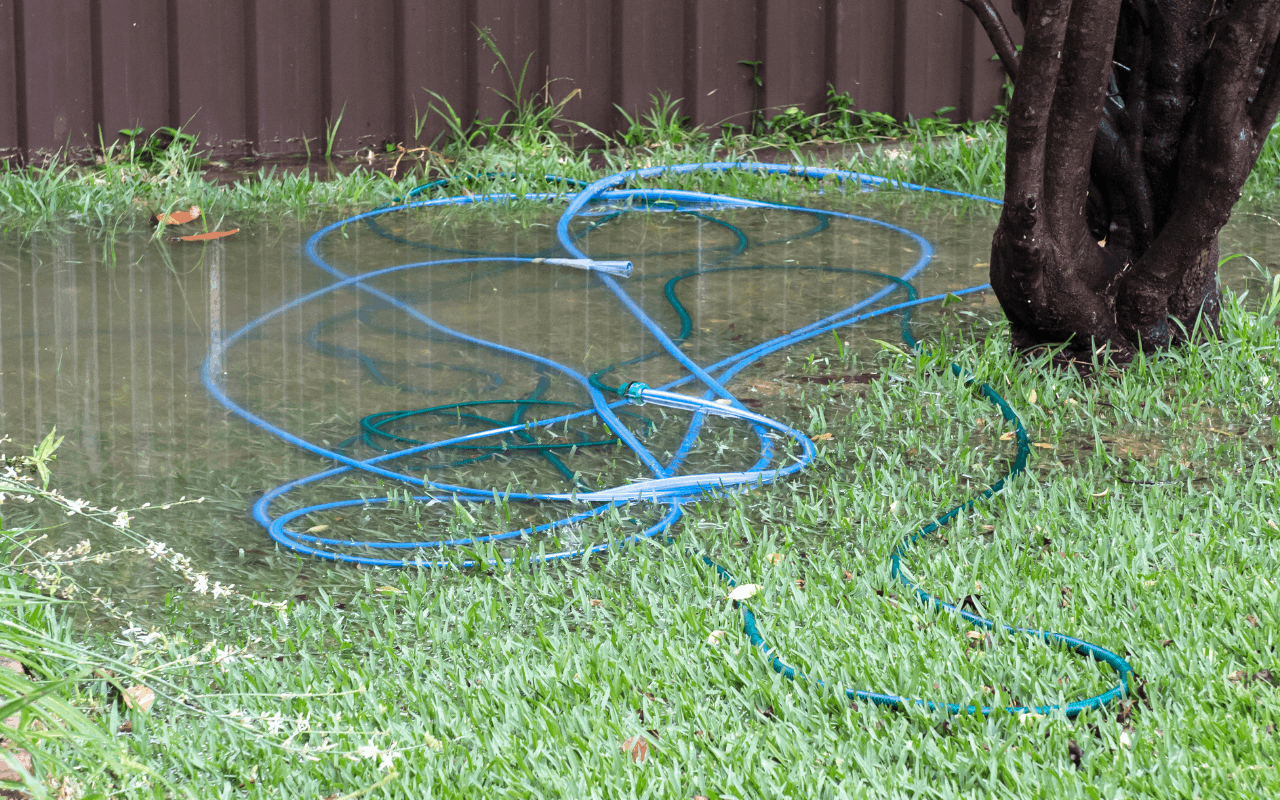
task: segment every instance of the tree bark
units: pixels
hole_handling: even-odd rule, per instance
[[[1280,98],[1280,0],[1015,0],[1014,9],[1027,31],[1020,55],[990,0],[960,0],[976,12],[1016,84],[1008,123],[1005,203],[992,245],[991,282],[1010,322],[1014,347],[1022,349],[1065,343],[1070,356],[1084,357],[1106,350],[1122,361],[1141,349],[1164,347],[1190,336],[1216,333],[1220,296],[1217,280],[1218,238],[1276,116]]]

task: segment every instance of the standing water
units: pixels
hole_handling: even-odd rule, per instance
[[[213,353],[217,386],[248,412],[315,445],[360,459],[486,427],[535,421],[589,406],[585,389],[562,375],[431,330],[419,319],[353,286],[327,292],[264,321],[219,356],[221,343],[249,322],[334,282],[302,253],[305,240],[326,220],[298,220],[247,228],[232,239],[201,245],[167,244],[142,231],[106,240],[77,230],[0,243],[0,430],[24,449],[55,428],[64,439],[54,469],[55,487],[103,508],[135,508],[128,538],[106,526],[90,531],[60,515],[24,520],[21,504],[4,506],[6,527],[33,521],[45,528],[34,548],[42,553],[90,537],[94,553],[161,541],[219,581],[270,599],[343,578],[326,563],[280,550],[250,514],[252,503],[271,487],[332,466],[231,414],[201,386],[202,363]],[[863,221],[774,211],[708,209],[697,215],[655,209],[583,217],[578,245],[594,258],[632,260],[626,291],[673,338],[688,324],[681,350],[702,366],[839,311],[891,284],[870,272],[900,276],[920,259],[921,246],[900,231]],[[396,271],[367,282],[446,328],[530,352],[612,385],[633,380],[660,387],[686,374],[657,344],[594,275],[569,267],[485,258],[561,256],[552,232],[561,208],[523,205],[515,209],[468,207],[409,211],[346,227],[322,243],[322,257],[350,276],[410,262],[471,259]],[[644,470],[596,417],[586,416],[558,425],[402,460],[395,469],[435,481],[504,493],[589,491],[646,477]],[[922,296],[983,284],[996,212],[988,206],[885,192],[821,198],[822,207],[881,220],[922,234],[937,251],[915,284]],[[434,540],[544,524],[564,516],[564,508],[496,503],[483,508],[394,502],[376,509],[353,505],[308,515],[292,528],[367,542]],[[808,414],[777,391],[812,353],[878,350],[873,340],[898,341],[899,319],[889,315],[764,357],[729,385],[749,409],[801,427]],[[177,579],[142,552],[116,555],[111,568],[69,570],[83,584],[144,606],[171,592]],[[500,544],[497,555],[579,546],[634,535],[658,519],[630,506],[625,512]],[[714,421],[692,445],[683,473],[751,470],[761,451],[740,425]],[[669,456],[680,447],[688,416],[647,406],[626,408],[619,418],[653,453]],[[340,475],[311,484],[280,500],[277,511],[339,499],[386,498],[395,487],[375,478]],[[993,296],[984,291],[942,311],[928,305],[916,312],[919,332],[959,319],[985,326],[1001,317]],[[1275,251],[1280,223],[1245,212],[1224,233],[1223,253]],[[1224,268],[1223,283],[1239,292],[1261,284],[1261,275],[1242,258]],[[197,497],[205,502],[156,508],[173,500]],[[900,291],[880,304],[904,301]]]

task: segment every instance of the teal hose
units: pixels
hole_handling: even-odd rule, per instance
[[[742,491],[794,475],[816,459],[816,447],[801,431],[747,410],[724,386],[761,357],[814,337],[885,313],[901,313],[903,341],[921,351],[908,326],[911,309],[946,296],[918,298],[909,280],[926,267],[933,249],[920,235],[873,220],[838,213],[695,192],[620,188],[632,181],[688,172],[745,170],[929,191],[924,188],[846,172],[759,164],[695,164],[625,172],[579,188],[557,226],[560,251],[588,266],[593,262],[579,247],[584,237],[569,230],[575,218],[595,203],[654,209],[660,207],[714,221],[708,210],[721,207],[775,209],[811,214],[820,218],[819,231],[835,218],[849,218],[884,226],[914,240],[922,252],[919,261],[901,277],[826,267],[792,267],[861,274],[881,280],[886,286],[846,309],[765,342],[758,343],[711,366],[697,364],[678,348],[690,335],[692,319],[677,295],[680,282],[695,275],[768,267],[723,265],[751,245],[739,230],[736,245],[718,251],[722,257],[701,269],[679,273],[666,282],[663,293],[681,325],[674,337],[648,315],[608,272],[596,272],[595,277],[658,343],[658,349],[585,376],[545,357],[449,329],[419,312],[407,299],[376,290],[371,281],[383,274],[461,263],[500,264],[500,270],[529,268],[545,261],[545,256],[474,255],[400,265],[349,277],[328,264],[318,245],[332,233],[361,220],[373,225],[384,215],[415,208],[507,200],[508,194],[414,199],[443,184],[422,186],[401,204],[357,215],[319,230],[306,244],[308,258],[335,279],[329,286],[296,299],[254,321],[223,341],[222,349],[206,362],[203,378],[209,392],[238,416],[301,448],[335,462],[338,466],[269,490],[254,506],[254,516],[278,543],[297,552],[337,561],[390,566],[454,566],[452,561],[377,557],[341,552],[339,548],[438,552],[447,547],[505,541],[558,529],[640,500],[664,505],[669,509],[660,521],[618,542],[547,555],[539,560],[575,558],[656,535],[673,542],[672,526],[682,517],[682,504],[728,491]],[[422,326],[426,336],[449,339],[530,363],[546,377],[555,373],[577,384],[591,400],[585,405],[545,400],[543,379],[531,395],[515,400],[485,400],[374,414],[361,421],[361,440],[384,453],[364,460],[308,442],[243,408],[224,393],[210,366],[267,319],[348,286],[366,294],[380,307],[397,309]],[[421,500],[449,498],[488,503],[497,490],[448,484],[395,470],[395,461],[447,449],[459,456],[444,467],[470,463],[501,452],[530,453],[548,460],[574,490],[568,493],[505,493],[513,501],[588,503],[590,508],[551,523],[487,536],[446,541],[364,542],[328,538],[290,530],[288,524],[320,511],[378,504],[380,499],[337,500],[272,516],[271,504],[299,487],[356,470],[424,489]],[[1133,669],[1123,658],[1101,647],[1064,634],[998,624],[933,597],[907,578],[902,562],[916,542],[997,494],[1024,471],[1031,446],[1021,420],[1003,396],[953,363],[950,370],[1000,411],[1015,433],[1018,452],[1005,475],[982,492],[906,536],[890,554],[891,575],[929,609],[957,616],[976,627],[1032,637],[1106,664],[1118,674],[1117,684],[1102,694],[1065,704],[1003,707],[1006,712],[1075,715],[1110,703],[1127,694]],[[760,440],[760,459],[745,472],[676,475],[708,415],[726,417],[748,425]],[[604,445],[628,447],[653,477],[617,487],[589,491],[558,455],[567,448]],[[664,465],[618,417],[630,402],[649,403],[692,412],[683,443]],[[691,373],[657,390],[631,380],[615,387],[603,379],[625,368],[665,354]],[[539,444],[529,431],[591,416],[601,419],[617,438]],[[895,707],[914,706],[954,713],[991,713],[1002,708],[956,704],[848,688],[846,696]],[[763,653],[772,669],[791,680],[808,680],[768,644],[749,604],[736,602],[748,640]],[[435,416],[482,428],[438,441],[423,441],[409,435],[421,419]],[[780,434],[802,450],[796,463],[775,467],[774,438]],[[689,551],[732,587],[738,584],[731,572],[704,554]],[[886,307],[872,307],[895,290],[905,292],[907,301]],[[695,381],[704,387],[702,397],[668,391]],[[492,416],[485,408],[511,407],[509,417]],[[551,418],[525,419],[536,409],[550,410]],[[509,437],[499,445],[479,443],[496,436]],[[989,288],[983,285],[947,294],[964,294]],[[363,357],[331,348],[334,357]],[[533,199],[557,200],[563,196],[548,194]],[[365,360],[372,375],[379,364]]]

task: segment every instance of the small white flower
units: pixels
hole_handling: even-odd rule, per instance
[[[90,503],[82,499],[76,499],[67,501],[67,515],[70,516],[83,511],[87,508],[91,509]]]
[[[117,512],[116,518],[112,523],[113,526],[119,529],[127,529],[132,518],[132,517],[125,512]]]
[[[360,757],[370,759],[377,758],[381,753],[380,749],[370,742],[369,744],[363,745],[357,748],[356,752]]]
[[[208,577],[208,573],[200,573],[195,576],[193,586],[193,590],[197,593],[202,595],[207,593],[209,588]]]

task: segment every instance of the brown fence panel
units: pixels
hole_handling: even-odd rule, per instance
[[[15,27],[24,37],[17,50],[24,62],[20,70],[26,84],[19,89],[19,98],[25,105],[15,116],[23,122],[24,130],[19,131],[20,145],[28,148],[51,151],[68,147],[79,149],[95,142],[100,112],[95,103],[95,53],[98,42],[90,12],[97,7],[88,0],[66,0],[57,13],[51,13],[39,3],[28,1],[15,4],[15,11],[21,18]]]
[[[756,39],[758,6],[765,0],[704,0],[690,4],[686,19],[686,34],[688,65],[681,109],[696,125],[714,127],[727,123],[744,126],[749,123],[750,112],[755,103],[755,89],[750,80],[751,68],[740,62],[759,60]]]
[[[407,142],[426,143],[447,130],[442,116],[431,107],[446,111],[445,104],[462,119],[471,119],[475,113],[475,98],[471,53],[476,37],[470,23],[469,0],[401,0],[402,15],[397,29],[402,48],[398,50],[397,67],[401,76],[402,116],[404,120],[400,138]],[[420,126],[420,138],[413,140]],[[444,100],[437,99],[431,92],[438,94]]]
[[[543,39],[547,53],[545,79],[550,82],[550,97],[556,104],[569,98],[563,107],[563,114],[567,119],[579,121],[594,130],[607,131],[613,127],[614,114],[611,67],[613,50],[613,4],[599,0],[550,0],[546,3],[547,15],[544,20]]]
[[[169,55],[171,50],[170,29],[165,0],[97,0],[101,20],[97,25],[99,63],[95,70],[101,77],[94,89],[102,107],[94,115],[101,123],[104,135],[110,142],[121,129],[143,128],[148,131],[168,125],[171,116]]]
[[[324,149],[326,128],[342,108],[333,109],[325,92],[327,58],[322,50],[329,28],[322,12],[328,4],[322,0],[248,0],[254,8],[254,40],[251,45],[253,56],[250,80],[253,106],[249,110],[256,125],[251,131],[255,146],[261,152],[302,152],[308,145],[314,154],[317,146]]]
[[[804,3],[761,3],[757,35],[764,82],[762,104],[769,117],[793,105],[809,113],[821,112],[825,107],[826,86],[829,79],[827,72],[826,45],[828,22],[828,2]]]
[[[403,60],[393,48],[396,18],[393,0],[329,0],[327,61],[327,117],[336,122],[340,118],[335,136],[335,149],[350,150],[398,140],[395,110],[397,61]]]
[[[244,151],[256,134],[256,124],[250,125],[250,81],[253,50],[249,34],[253,18],[250,13],[253,0],[188,0],[180,5],[178,13],[167,21],[171,32],[169,69],[174,113],[166,122],[200,134],[202,141],[220,151]]]
[[[772,116],[794,105],[810,113],[826,109],[828,85],[850,96],[855,107],[920,117],[952,105],[955,118],[985,116],[1001,97],[1002,72],[982,31],[958,0],[64,0],[54,15],[32,0],[0,0],[0,157],[47,154],[69,146],[79,154],[128,128],[182,127],[218,154],[323,152],[331,135],[335,149],[347,151],[393,143],[427,144],[446,131],[445,105],[464,122],[502,116],[522,74],[521,95],[564,104],[565,131],[577,120],[608,135],[626,127],[625,116],[646,113],[660,92],[680,101],[680,113],[699,125],[748,124],[754,112]],[[499,66],[482,30],[507,63]],[[996,0],[1015,28],[1008,0]],[[756,61],[763,84],[753,85],[753,66]]]
[[[23,114],[25,104],[19,92],[19,84],[25,84],[22,70],[25,65],[17,46],[21,38],[14,0],[0,0],[0,156],[18,152],[24,143],[20,136],[20,130],[25,131],[25,120]]]

